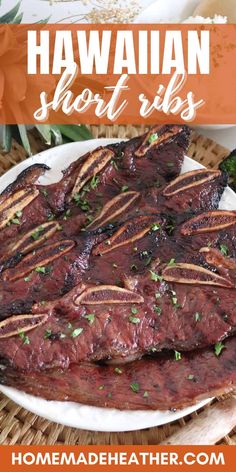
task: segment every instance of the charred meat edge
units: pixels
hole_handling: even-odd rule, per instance
[[[210,182],[221,175],[221,171],[215,170],[201,169],[199,170],[191,171],[183,174],[179,176],[175,179],[168,185],[164,189],[162,193],[166,197],[170,197],[175,195],[179,193],[201,185]]]
[[[26,256],[16,267],[11,269],[7,269],[3,274],[3,279],[6,281],[14,281],[20,279],[39,267],[46,266],[51,262],[61,257],[71,250],[75,246],[75,242],[72,240],[60,240],[52,244],[44,246],[41,248],[34,251]]]

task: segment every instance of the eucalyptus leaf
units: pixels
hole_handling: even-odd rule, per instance
[[[4,125],[3,128],[3,137],[2,144],[4,153],[5,152],[10,152],[12,144],[12,129],[10,125]]]
[[[19,132],[22,143],[24,148],[28,155],[30,155],[32,154],[30,145],[29,140],[27,134],[26,126],[24,125],[17,125],[18,127]]]

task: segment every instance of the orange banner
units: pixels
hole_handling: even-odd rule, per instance
[[[236,25],[156,25],[49,25],[36,24],[32,25],[0,25],[0,124],[47,123],[125,124],[129,123],[138,124],[142,123],[151,124],[165,122],[204,124],[210,123],[227,124],[235,124],[236,92],[235,82],[236,72]]]
[[[66,469],[71,470],[75,467],[79,467],[80,471],[92,470],[99,471],[111,469],[113,470],[128,467],[130,472],[140,470],[145,471],[149,471],[157,467],[166,471],[171,470],[175,470],[180,468],[184,472],[188,470],[198,470],[211,471],[220,470],[230,472],[236,468],[236,460],[235,447],[231,446],[150,446],[79,446],[2,446],[0,451],[1,455],[1,468],[2,472],[8,472],[18,470],[25,472],[30,468],[30,472],[43,470],[45,472],[51,470],[54,466],[59,472]]]

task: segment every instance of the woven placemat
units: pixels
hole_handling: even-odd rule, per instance
[[[190,420],[199,414],[196,412],[183,419],[174,422],[160,427],[150,428],[145,430],[122,433],[105,433],[85,431],[63,426],[49,421],[27,411],[8,399],[7,397],[0,393],[0,444],[18,444],[33,445],[42,444],[46,445],[61,444],[87,444],[91,445],[96,444],[119,444],[152,445],[157,444],[169,437],[172,433],[182,428]],[[193,135],[188,155],[207,167],[212,168],[218,167],[219,163],[227,154],[228,150],[224,148],[212,141],[194,132]],[[131,138],[139,135],[147,129],[143,126],[139,127],[130,126],[91,126],[92,135],[96,138],[108,137]],[[20,162],[26,159],[25,152],[21,146],[14,142],[11,152],[6,155],[0,154],[0,175],[4,174],[9,169]],[[43,150],[46,148],[35,131],[30,131],[30,138],[31,148],[34,154]],[[229,436],[222,439],[221,444],[236,444],[236,427]],[[222,401],[221,397],[215,401]]]

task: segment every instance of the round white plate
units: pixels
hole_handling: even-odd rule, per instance
[[[210,399],[202,401],[193,406],[175,412],[167,411],[122,411],[113,409],[92,407],[71,402],[63,402],[49,401],[29,395],[12,388],[0,385],[0,390],[16,403],[32,412],[49,420],[69,426],[90,430],[101,431],[125,431],[136,430],[161,425],[173,421],[191,413],[208,403]],[[0,178],[0,192],[17,177],[19,173],[30,165],[37,163],[45,163],[53,169],[39,179],[40,183],[47,184],[57,181],[61,178],[61,171],[80,156],[94,149],[99,146],[104,146],[110,143],[115,143],[121,141],[118,139],[95,139],[93,140],[68,144],[51,149],[30,158],[17,165]],[[230,209],[236,209],[236,195],[231,189],[227,188],[224,193],[221,203],[221,208]],[[183,173],[194,169],[204,167],[186,156],[182,170]]]

